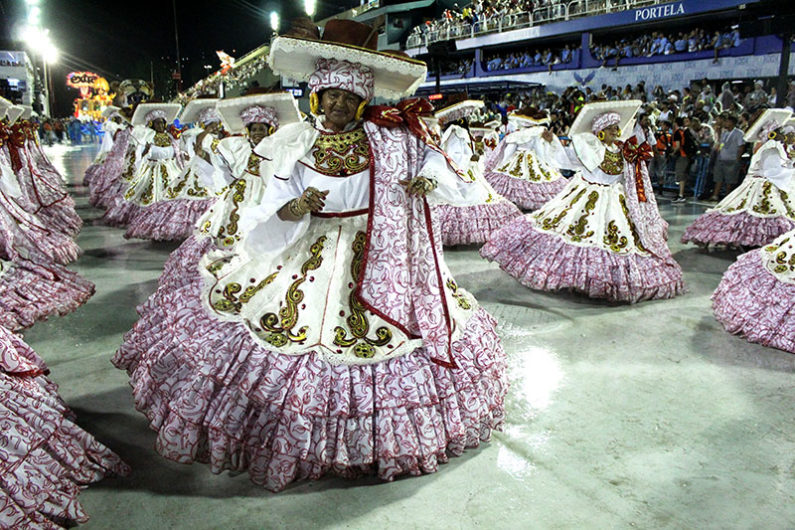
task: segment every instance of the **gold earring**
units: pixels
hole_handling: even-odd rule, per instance
[[[309,97],[310,107],[312,114],[319,115],[320,105],[319,98],[317,92],[312,92]]]
[[[355,117],[356,120],[361,120],[366,109],[368,102],[367,100],[362,100],[358,108],[357,109]]]
[[[777,135],[778,134],[774,131],[771,131],[768,135],[768,139],[772,140],[776,139]]]
[[[600,141],[604,141],[606,136],[603,130],[601,130],[597,133],[597,137]]]
[[[268,133],[269,136],[273,134],[274,133],[276,129],[273,125],[269,126]]]

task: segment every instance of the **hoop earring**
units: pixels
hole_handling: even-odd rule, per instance
[[[356,112],[355,118],[357,121],[362,119],[364,113],[366,109],[368,102],[367,100],[362,100]]]
[[[603,130],[601,130],[597,133],[597,137],[600,141],[604,141],[606,137],[606,136]]]
[[[309,95],[310,111],[315,115],[319,115],[320,105],[318,93],[314,92]]]
[[[272,124],[268,129],[268,136],[272,135],[275,131],[276,129]]]
[[[776,139],[778,135],[777,135],[776,131],[771,131],[768,135],[768,139],[770,140],[774,140]]]

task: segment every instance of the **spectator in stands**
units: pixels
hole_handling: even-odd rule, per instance
[[[767,105],[768,99],[767,93],[765,92],[763,82],[757,80],[754,84],[754,90],[747,94],[744,103],[745,108],[747,111],[752,113]]]
[[[734,187],[738,181],[741,157],[745,149],[745,143],[742,132],[737,126],[737,118],[732,114],[725,113],[720,116],[719,123],[723,130],[717,150],[717,155],[713,173],[714,189],[709,201],[719,201],[721,189],[725,183],[727,191]]]
[[[693,157],[697,154],[695,147],[695,141],[690,135],[688,128],[689,126],[689,119],[685,117],[675,117],[673,125],[672,144],[671,151],[674,162],[674,170],[676,181],[679,187],[679,193],[676,199],[673,200],[674,203],[684,203],[686,200],[684,196],[689,174],[690,165]]]
[[[658,120],[658,129],[656,135],[656,143],[653,149],[654,155],[650,168],[650,177],[653,177],[658,186],[662,187],[665,181],[665,174],[668,163],[668,157],[672,142],[672,136],[670,132],[670,122],[666,120]]]

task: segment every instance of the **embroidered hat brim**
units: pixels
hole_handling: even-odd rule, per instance
[[[233,134],[239,134],[245,131],[246,126],[241,116],[245,109],[256,105],[273,108],[277,115],[280,127],[303,120],[295,99],[289,92],[275,92],[266,94],[257,94],[222,100],[217,101],[216,108],[221,116],[225,129]]]
[[[102,110],[101,116],[105,118],[109,118],[115,113],[121,111],[120,107],[112,105],[109,105]]]
[[[792,110],[784,109],[766,109],[745,133],[744,138],[746,142],[766,141],[767,132],[783,127],[789,121],[793,114]]]
[[[435,112],[434,115],[442,125],[459,120],[460,119],[466,118],[475,112],[485,107],[485,103],[480,100],[464,100],[443,108]]]
[[[307,82],[317,68],[317,59],[333,59],[359,64],[372,70],[374,78],[374,96],[392,100],[404,98],[412,95],[426,78],[427,66],[423,61],[376,51],[357,46],[296,37],[280,36],[272,42],[268,59],[268,64],[275,73],[295,81]]]
[[[194,99],[188,102],[180,115],[180,122],[184,124],[196,122],[200,114],[204,111],[211,108],[215,108],[217,103],[221,100],[215,98],[203,98],[199,99]]]
[[[180,104],[160,103],[142,103],[137,106],[131,120],[132,126],[141,125],[147,125],[146,121],[146,117],[150,112],[158,110],[164,112],[166,124],[172,123],[179,113],[182,107]]]
[[[639,100],[627,100],[625,101],[609,101],[590,103],[583,106],[571,127],[569,133],[570,136],[581,133],[593,133],[592,128],[594,120],[599,115],[610,112],[616,113],[620,115],[620,121],[618,125],[623,132],[622,137],[626,137],[626,134],[631,134],[631,127],[634,123],[634,118],[643,103]]]

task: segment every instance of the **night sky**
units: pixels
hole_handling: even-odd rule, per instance
[[[76,70],[90,70],[103,75],[110,81],[137,77],[149,80],[152,70],[157,84],[166,84],[175,66],[176,51],[173,8],[171,0],[143,1],[40,0],[43,26],[50,29],[52,39],[61,52],[61,60],[53,68],[56,115],[66,115],[77,92],[65,86],[66,73]],[[223,50],[235,57],[241,56],[267,41],[270,35],[269,14],[272,10],[281,11],[283,29],[287,21],[303,9],[303,0],[278,1],[274,0],[176,0],[180,52],[185,88],[206,75],[205,65],[210,65],[214,71],[221,65],[214,51]],[[15,24],[24,18],[24,0],[0,0],[1,42],[3,49],[20,49],[21,45],[15,41]],[[334,14],[342,4],[359,5],[358,1],[343,1],[318,0],[316,19]]]

